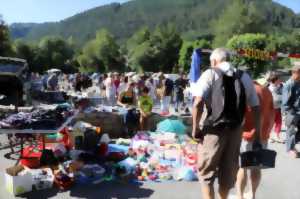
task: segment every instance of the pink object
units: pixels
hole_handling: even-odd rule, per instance
[[[274,130],[277,136],[279,136],[281,131],[282,125],[282,118],[281,111],[280,109],[276,109],[275,112],[275,117]]]

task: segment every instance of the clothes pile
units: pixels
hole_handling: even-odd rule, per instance
[[[56,129],[62,125],[67,119],[69,117],[72,115],[72,111],[70,107],[65,105],[59,105],[54,108],[55,109],[50,109],[38,108],[29,113],[21,112],[9,115],[0,121],[0,128],[5,129],[23,129],[44,130],[52,130]]]

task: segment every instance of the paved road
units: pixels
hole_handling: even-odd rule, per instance
[[[116,198],[120,199],[133,198],[145,198],[160,199],[164,198],[181,199],[201,199],[199,184],[196,182],[192,183],[180,182],[174,182],[172,183],[150,183],[142,185],[110,183],[87,187],[74,186],[70,191],[64,192],[59,192],[56,189],[33,192],[18,198],[39,199],[61,199],[74,198],[97,199],[105,199]],[[284,151],[284,145],[276,144],[271,144],[270,147],[278,151],[278,156],[276,169],[266,170],[263,173],[263,180],[258,192],[258,199],[300,199],[300,176],[299,172],[300,166],[300,159],[295,160],[288,157]],[[16,161],[9,160],[3,157],[9,150],[1,150],[0,153],[0,199],[10,199],[15,198],[4,190],[3,170],[8,167],[13,165]]]

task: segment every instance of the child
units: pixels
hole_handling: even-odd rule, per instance
[[[138,106],[140,110],[140,130],[146,130],[146,128],[145,128],[147,120],[150,115],[152,111],[153,106],[153,102],[152,98],[148,95],[149,93],[149,88],[145,87],[144,87],[142,91],[141,95],[138,100]]]

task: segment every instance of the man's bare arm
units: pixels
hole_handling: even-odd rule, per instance
[[[252,107],[252,111],[254,120],[255,130],[255,141],[259,143],[260,143],[261,137],[261,113],[260,106],[254,106],[256,107]]]
[[[197,135],[198,132],[199,134],[199,123],[201,119],[203,111],[204,103],[203,98],[199,97],[196,97],[194,100],[193,108],[192,112],[193,124],[192,135],[195,139]]]

